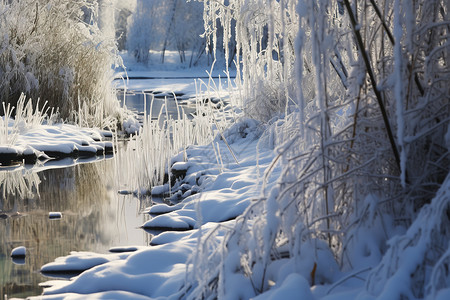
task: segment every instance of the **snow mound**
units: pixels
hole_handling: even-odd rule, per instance
[[[60,273],[81,272],[89,269],[95,266],[103,264],[111,261],[118,260],[126,258],[129,254],[128,253],[120,254],[99,254],[91,252],[79,252],[73,251],[70,255],[63,257],[59,257],[53,262],[46,264],[41,268],[41,272],[46,273]]]
[[[139,132],[141,128],[141,125],[137,119],[135,117],[131,116],[130,115],[123,123],[123,129],[128,135],[140,133]]]
[[[299,295],[301,295],[301,299],[306,300],[314,300],[315,298],[311,292],[309,283],[305,278],[298,274],[293,273],[288,276],[283,282],[280,286],[274,286],[272,289],[265,293],[261,294],[253,299],[256,300],[276,300],[280,299],[287,300],[294,300],[299,299]]]
[[[192,218],[185,216],[174,216],[160,215],[148,221],[141,226],[148,230],[159,230],[163,231],[168,230],[188,230],[193,229],[196,221]]]
[[[78,157],[89,157],[105,155],[113,153],[113,145],[111,141],[105,141],[103,140],[110,137],[113,133],[102,130],[87,128],[82,128],[74,125],[66,124],[56,124],[54,125],[39,125],[31,128],[27,127],[20,129],[15,128],[16,136],[12,144],[0,146],[0,165],[10,165],[19,162],[33,163],[38,160],[47,160],[51,158]]]

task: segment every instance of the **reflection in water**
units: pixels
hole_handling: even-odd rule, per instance
[[[145,111],[150,116],[152,120],[160,119],[161,123],[168,116],[172,119],[179,119],[179,115],[183,114],[191,118],[191,116],[196,110],[195,101],[186,102],[179,99],[176,101],[174,97],[170,94],[166,97],[158,97],[148,93],[128,91],[127,92],[124,104],[124,91],[122,90],[117,91],[117,96],[122,106],[126,106],[130,111],[134,111],[142,119]],[[190,105],[186,104],[190,102]]]
[[[135,245],[148,245],[148,235],[138,228],[146,219],[146,215],[139,214],[140,206],[147,206],[146,202],[140,204],[130,196],[117,195],[114,177],[114,159],[87,164],[81,164],[64,168],[46,170],[38,173],[21,169],[8,171],[0,171],[0,295],[21,297],[40,294],[39,283],[48,280],[39,273],[41,266],[61,256],[67,255],[72,251],[92,251],[104,253],[112,246]],[[9,256],[12,249],[18,246],[26,246],[27,254],[24,265],[15,264]],[[62,218],[55,220],[49,219],[49,212],[62,212]]]
[[[8,169],[0,173],[0,189],[1,199],[6,199],[10,196],[17,196],[22,199],[29,197],[32,197],[32,195],[38,193],[38,186],[40,182],[39,176],[35,173],[30,172],[26,172],[21,168],[16,169]],[[3,206],[5,205],[4,201],[0,201],[0,211],[5,211]]]

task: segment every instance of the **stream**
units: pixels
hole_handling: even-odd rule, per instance
[[[58,257],[67,255],[72,251],[88,251],[106,254],[111,246],[149,245],[150,237],[146,232],[139,228],[148,218],[148,214],[141,214],[142,209],[150,205],[151,199],[137,199],[130,195],[121,195],[117,193],[118,188],[114,178],[115,170],[114,158],[108,157],[100,160],[86,161],[76,161],[65,159],[58,162],[59,167],[55,166],[45,170],[37,172],[20,167],[12,170],[0,170],[0,191],[6,195],[0,200],[0,296],[23,297],[42,294],[42,289],[38,284],[51,279],[39,273],[41,266],[52,261]],[[26,246],[27,254],[23,261],[16,261],[10,258],[11,249],[20,246]],[[49,212],[62,212],[62,219],[49,219]]]

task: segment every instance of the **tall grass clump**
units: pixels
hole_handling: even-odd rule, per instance
[[[215,242],[215,236],[206,237],[197,250],[194,268],[208,270],[200,276],[187,276],[186,294],[188,299],[227,298],[237,278],[251,287],[251,295],[265,293],[274,281],[278,287],[290,273],[299,273],[312,285],[329,285],[331,290],[343,283],[335,276],[343,271],[360,276],[365,284],[361,292],[367,297],[421,298],[437,294],[450,279],[443,271],[448,261],[448,241],[448,185],[442,185],[449,173],[450,159],[445,137],[450,119],[448,47],[449,17],[445,1],[332,1],[326,0],[244,1],[235,0],[205,2],[206,28],[215,27],[217,18],[223,27],[236,23],[236,40],[242,50],[243,88],[244,102],[255,99],[252,95],[258,76],[265,79],[259,83],[267,87],[258,90],[266,96],[258,97],[261,107],[273,107],[273,114],[278,116],[281,107],[286,107],[282,125],[272,129],[278,154],[265,177],[279,164],[283,170],[275,186],[264,186],[259,200],[253,202],[228,233],[223,242],[212,250],[204,245]],[[276,64],[284,65],[283,74],[293,74],[293,81],[272,70]],[[404,289],[392,289],[399,279],[405,284]],[[283,98],[268,90],[283,91]],[[401,236],[387,242],[395,233]],[[422,255],[411,257],[411,250]],[[439,277],[439,285],[432,281]],[[443,236],[435,238],[438,231]]]
[[[119,108],[110,84],[112,77],[112,66],[115,62],[115,42],[111,39],[106,39],[96,24],[97,8],[92,1],[79,0],[75,1],[63,0],[33,0],[9,1],[1,0],[0,5],[0,42],[1,46],[0,57],[0,101],[15,106],[22,92],[34,100],[47,101],[49,106],[58,108],[62,118],[85,125],[103,127],[111,123],[111,117],[117,117]]]

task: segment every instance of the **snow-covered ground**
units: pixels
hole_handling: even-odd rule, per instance
[[[105,139],[110,138],[112,134],[111,132],[96,129],[86,128],[82,128],[69,124],[41,125],[30,128],[15,126],[14,120],[9,119],[9,131],[15,135],[13,143],[0,145],[0,165],[8,165],[15,162],[19,162],[24,159],[32,162],[38,159],[45,161],[54,158],[61,158],[71,156],[76,156],[87,157],[112,153],[113,149],[113,145],[111,141],[105,141]],[[16,131],[15,127],[19,127]]]
[[[53,124],[54,115],[43,108],[40,110],[33,108],[31,99],[26,99],[26,96],[22,94],[17,104],[17,107],[8,107],[5,115],[0,117],[0,166],[7,166],[25,161],[27,163],[35,163],[37,160],[46,161],[56,158],[73,157],[87,157],[102,156],[106,154],[111,154],[113,150],[113,145],[111,141],[113,132],[91,128],[82,128],[78,126],[69,124]]]

